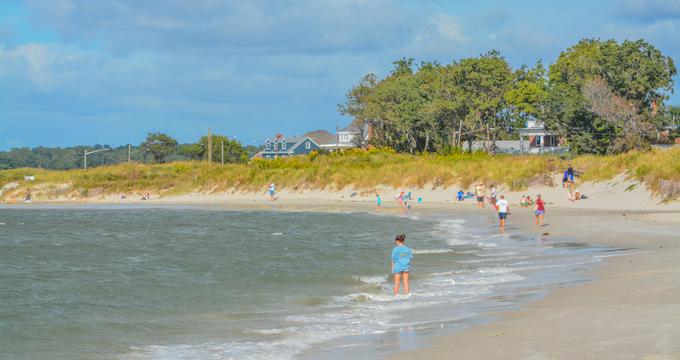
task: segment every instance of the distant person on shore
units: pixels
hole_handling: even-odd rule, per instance
[[[406,192],[402,191],[400,193],[395,196],[395,200],[398,202],[399,206],[403,206],[404,204],[405,193]]]
[[[457,201],[464,201],[464,193],[462,189],[458,191],[457,196]]]
[[[521,198],[520,203],[520,207],[524,208],[528,206],[527,198],[524,194]]]
[[[538,194],[535,203],[534,208],[536,220],[536,225],[538,226],[540,220],[540,226],[544,225],[543,224],[544,217],[545,211],[545,205],[542,199],[540,194]]]
[[[277,199],[275,195],[276,195],[276,188],[275,183],[272,183],[269,185],[268,192],[270,199],[270,201],[274,201]]]
[[[563,174],[562,184],[563,188],[566,188],[569,177],[568,172],[568,170],[565,170]]]
[[[147,201],[151,199],[150,195],[151,194],[147,193],[140,199],[143,201]]]
[[[32,201],[32,195],[31,190],[32,189],[28,188],[25,193],[24,198],[25,203],[31,203]]]
[[[526,200],[527,207],[533,206],[534,204],[534,202],[530,195],[527,195]]]
[[[486,207],[485,206],[485,192],[484,185],[480,183],[476,187],[476,193],[477,207],[482,208]]]
[[[497,194],[496,190],[495,185],[491,185],[490,188],[490,194],[489,201],[494,207],[496,204],[497,198]]]
[[[382,201],[381,198],[380,194],[376,194],[376,203],[378,208],[382,207],[381,206]]]
[[[509,205],[507,201],[504,196],[505,195],[500,195],[500,199],[496,204],[496,208],[498,212],[499,222],[499,228],[501,232],[504,232],[505,228],[506,219],[509,214]]]
[[[413,254],[412,250],[404,245],[405,235],[402,234],[395,237],[395,246],[392,251],[391,258],[391,271],[394,277],[394,287],[393,292],[395,296],[399,293],[400,282],[403,276],[404,294],[409,294],[409,276],[411,261]]]

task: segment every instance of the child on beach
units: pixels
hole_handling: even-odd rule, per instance
[[[457,200],[459,201],[463,201],[464,199],[464,193],[462,189],[458,191],[457,196]]]
[[[392,251],[391,258],[391,271],[394,276],[394,296],[398,295],[401,279],[403,276],[404,294],[409,294],[409,279],[410,265],[413,254],[412,250],[404,245],[405,235],[402,234],[395,237],[395,246]]]
[[[539,223],[539,219],[541,227],[543,224],[543,220],[545,212],[545,206],[540,194],[538,194],[535,203],[534,208],[536,220],[536,224],[538,227]]]
[[[521,198],[520,203],[520,207],[524,208],[528,206],[527,199],[527,197],[523,195]]]
[[[381,202],[382,202],[380,194],[376,194],[376,199],[377,207],[380,208],[381,206]]]
[[[482,208],[486,207],[485,206],[485,198],[484,185],[480,183],[476,187],[476,191],[477,207]]]

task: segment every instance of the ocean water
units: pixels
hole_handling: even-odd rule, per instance
[[[482,312],[515,306],[548,289],[585,280],[584,271],[611,251],[568,240],[533,238],[511,230],[503,235],[497,234],[493,216],[442,217],[388,216],[360,213],[330,214],[263,211],[244,212],[180,208],[94,208],[0,209],[0,350],[7,359],[276,359],[345,357],[354,350],[377,358],[384,354],[379,345],[385,340],[400,342],[398,334],[441,329],[478,320]],[[392,297],[388,259],[395,234],[407,233],[406,244],[415,250],[410,296]]]

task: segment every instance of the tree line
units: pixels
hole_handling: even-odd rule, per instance
[[[561,53],[556,61],[546,68],[542,62],[513,69],[501,54],[494,50],[480,56],[453,61],[449,64],[422,62],[416,66],[414,58],[403,58],[394,62],[394,69],[381,80],[374,74],[365,75],[347,94],[345,103],[338,105],[339,112],[353,117],[359,122],[368,124],[372,130],[370,145],[391,148],[401,152],[448,152],[460,149],[463,142],[484,141],[490,150],[497,139],[517,139],[519,130],[527,120],[537,120],[544,123],[547,129],[557,133],[572,152],[608,154],[649,147],[662,127],[680,119],[678,108],[665,105],[668,93],[672,93],[677,70],[672,59],[644,40],[618,42],[614,40],[585,39]]]
[[[145,140],[139,145],[111,147],[104,145],[64,147],[57,147],[13,148],[8,151],[0,151],[0,169],[8,169],[26,167],[62,170],[82,168],[83,164],[84,151],[90,151],[102,149],[109,149],[88,156],[88,167],[114,164],[128,162],[128,155],[131,162],[144,163],[159,163],[188,160],[208,160],[208,136],[202,136],[197,142],[180,144],[176,139],[164,133],[155,132],[148,134]],[[258,151],[254,146],[243,147],[241,143],[222,135],[216,134],[212,136],[212,161],[218,163],[222,161],[222,144],[224,144],[224,163],[245,162]]]

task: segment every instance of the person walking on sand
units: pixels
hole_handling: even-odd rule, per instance
[[[399,289],[401,280],[403,277],[404,290],[404,294],[409,294],[409,276],[411,261],[413,254],[412,250],[404,245],[405,237],[404,233],[396,236],[395,241],[395,246],[392,251],[391,258],[391,271],[394,277],[394,287],[393,292],[395,296],[399,294]]]
[[[276,200],[276,196],[275,198],[276,192],[276,187],[274,183],[272,183],[269,185],[268,192],[270,199],[270,201],[272,201]]]
[[[477,207],[482,208],[486,207],[485,206],[485,196],[484,185],[480,183],[476,187],[476,193]]]
[[[495,186],[496,185],[491,185],[490,188],[490,196],[489,200],[490,204],[494,206],[496,205],[497,197],[497,192]]]
[[[543,226],[543,223],[545,211],[545,205],[542,199],[540,194],[538,194],[535,202],[534,209],[536,221],[535,222],[538,227],[539,225],[539,220],[540,222],[540,226]]]
[[[507,201],[504,196],[505,195],[500,195],[500,199],[496,204],[496,208],[498,212],[499,222],[499,228],[501,232],[504,232],[505,228],[506,219],[509,214],[509,205]]]

